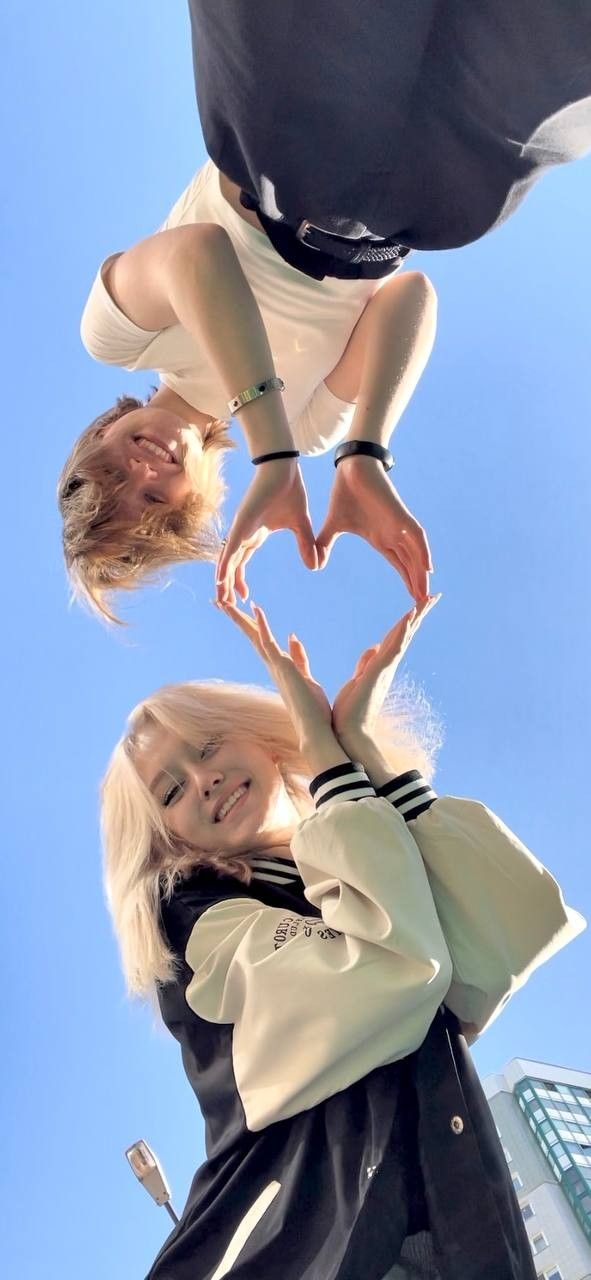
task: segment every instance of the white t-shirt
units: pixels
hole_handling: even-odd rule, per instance
[[[285,407],[297,447],[306,454],[325,452],[346,435],[355,407],[337,398],[326,386],[324,380],[339,361],[358,318],[382,281],[369,280],[311,279],[285,262],[276,252],[265,234],[241,218],[221,194],[218,169],[208,160],[178,200],[160,230],[198,222],[216,223],[226,229],[262,314],[276,370],[285,382]],[[155,370],[161,381],[194,407],[213,418],[229,419],[227,398],[214,367],[192,336],[179,324],[157,331],[146,331],[137,326],[116,307],[103,281],[104,268],[113,260],[113,255],[100,267],[84,309],[81,325],[81,338],[90,355],[105,363],[123,366],[130,370]]]

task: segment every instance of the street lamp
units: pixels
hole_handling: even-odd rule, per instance
[[[170,1201],[170,1191],[162,1168],[157,1158],[147,1143],[142,1139],[135,1143],[126,1150],[125,1155],[135,1175],[159,1207],[163,1205],[176,1225],[179,1219]]]

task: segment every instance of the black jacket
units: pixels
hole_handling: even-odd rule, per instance
[[[312,1280],[381,1280],[400,1257],[406,1239],[425,1233],[442,1280],[536,1280],[530,1248],[495,1127],[459,1025],[469,1024],[472,1038],[488,1025],[534,967],[582,931],[584,920],[564,904],[559,887],[546,870],[483,805],[447,798],[438,800],[416,772],[397,778],[384,799],[351,767],[342,778],[315,785],[320,812],[304,822],[291,843],[295,863],[256,857],[251,885],[201,869],[179,884],[170,902],[162,902],[162,926],[179,962],[178,978],[160,989],[163,1020],[181,1045],[184,1067],[205,1119],[207,1160],[195,1177],[180,1221],[148,1273],[152,1280]]]

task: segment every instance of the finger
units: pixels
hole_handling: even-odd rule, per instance
[[[248,598],[249,592],[245,575],[245,569],[247,558],[245,557],[243,561],[237,566],[234,585],[236,592],[242,601],[246,602]]]
[[[412,595],[418,601],[429,597],[429,575],[432,570],[432,565],[430,553],[426,537],[420,526],[414,526],[403,534],[406,540],[404,546],[407,562],[412,584]]]
[[[429,595],[417,605],[413,626],[418,627],[429,612],[434,608],[441,598],[441,592],[433,595]]]
[[[411,576],[413,597],[418,603],[422,603],[424,600],[429,598],[429,572],[423,568],[415,564],[413,568]]]
[[[236,606],[228,602],[216,602],[216,606],[232,620],[247,637],[261,655],[263,654],[258,628],[255,620],[248,615],[244,613]]]
[[[419,530],[412,528],[402,530],[401,537],[394,550],[405,567],[408,578],[407,585],[410,593],[415,600],[421,600],[429,595],[429,572],[423,558],[423,550],[417,537]]]
[[[353,678],[356,679],[362,676],[372,658],[374,657],[379,650],[380,646],[381,645],[377,644],[370,647],[362,653],[357,663],[353,674]]]
[[[414,548],[417,562],[425,571],[429,573],[434,571],[430,547],[426,532],[420,524],[413,519],[406,526],[403,531],[404,535]]]
[[[281,654],[281,649],[270,627],[263,609],[251,601],[251,609],[258,627],[258,632],[265,651],[270,653]]]
[[[398,548],[384,548],[379,548],[387,561],[396,569],[403,581],[410,595],[414,597],[412,579],[408,565],[403,555]]]
[[[293,528],[297,543],[300,556],[304,564],[311,570],[317,570],[319,566],[319,559],[313,530],[310,520]]]
[[[324,568],[327,563],[335,542],[340,535],[342,531],[335,529],[330,522],[326,521],[316,538],[316,546],[318,557],[318,564],[320,569]]]
[[[229,564],[231,559],[235,553],[236,549],[231,533],[228,538],[224,540],[220,554],[216,566],[216,585],[220,585],[225,582],[228,574]]]
[[[311,679],[311,673],[309,661],[307,653],[303,644],[299,638],[292,633],[289,638],[289,649],[290,655],[295,664],[304,676]]]
[[[388,665],[391,661],[402,653],[413,626],[417,610],[416,605],[399,619],[386,634],[380,647],[380,656],[383,661],[384,665]]]
[[[418,539],[421,555],[423,565],[428,573],[434,572],[434,568],[429,541],[425,530],[419,526],[418,535]]]
[[[240,552],[226,557],[224,570],[222,574],[219,565],[216,577],[216,595],[219,603],[224,603],[228,602],[235,606],[236,602],[234,585],[236,570],[240,562]]]

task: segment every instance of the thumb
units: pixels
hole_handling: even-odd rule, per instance
[[[311,674],[308,657],[305,648],[303,644],[293,632],[289,637],[289,650],[291,658],[298,669],[305,677],[311,678]]]
[[[319,566],[318,555],[312,525],[308,519],[304,524],[294,527],[293,531],[295,535],[300,556],[304,564],[311,570],[317,570]]]
[[[380,646],[376,644],[376,645],[370,647],[362,653],[357,663],[354,673],[354,679],[361,677],[366,669],[371,659],[378,651]]]
[[[326,566],[335,542],[340,535],[340,531],[334,530],[332,524],[327,520],[316,537],[316,544],[319,568],[322,569]]]

